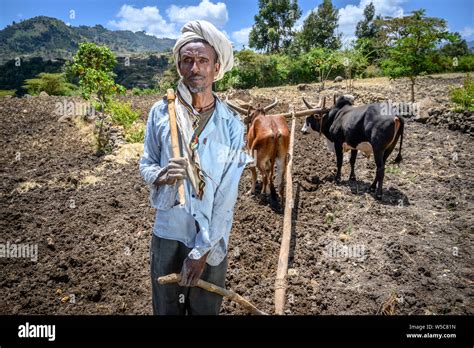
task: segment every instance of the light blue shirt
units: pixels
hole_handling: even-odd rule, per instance
[[[244,152],[244,126],[237,114],[229,109],[225,103],[217,99],[215,110],[199,138],[198,154],[205,181],[204,197],[200,201],[188,179],[184,181],[186,204],[182,209],[177,202],[177,185],[153,185],[157,177],[172,157],[172,153],[167,102],[163,100],[156,103],[152,108],[149,114],[144,144],[144,152],[140,162],[140,171],[143,178],[150,188],[150,200],[152,207],[157,208],[153,233],[162,238],[180,241],[192,249],[188,256],[193,259],[199,259],[208,252],[207,263],[212,266],[219,265],[226,255],[240,178],[246,165],[253,159]],[[199,232],[196,227],[196,220],[199,225]]]

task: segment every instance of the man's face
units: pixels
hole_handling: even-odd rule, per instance
[[[183,46],[180,50],[180,56],[179,69],[185,83],[192,93],[201,93],[211,88],[215,77],[218,73],[221,64],[216,63],[216,54],[213,48],[209,44],[201,42],[192,42]]]

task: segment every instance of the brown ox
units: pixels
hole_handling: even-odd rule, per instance
[[[276,199],[276,193],[273,181],[274,168],[276,163],[276,184],[279,189],[280,196],[283,197],[284,187],[284,180],[290,136],[290,134],[286,120],[283,115],[267,115],[266,113],[277,105],[277,101],[263,108],[259,103],[256,107],[245,105],[246,109],[230,103],[227,103],[235,110],[245,115],[244,123],[247,127],[247,149],[254,158],[256,166],[251,166],[252,178],[252,187],[251,192],[255,193],[256,189],[257,174],[256,167],[258,168],[262,178],[262,192],[265,194],[271,194],[272,199]]]
[[[287,164],[290,139],[290,132],[285,117],[292,115],[289,113],[274,115],[267,115],[267,112],[276,106],[278,102],[276,99],[273,103],[265,107],[258,105],[254,107],[247,104],[239,106],[231,103],[227,101],[229,106],[235,110],[245,115],[244,123],[247,127],[247,149],[256,160],[256,166],[260,171],[262,178],[262,192],[265,194],[271,194],[272,199],[276,200],[276,193],[273,179],[274,169],[276,164],[276,178],[275,182],[278,187],[280,196],[283,203],[284,193],[285,177]],[[252,174],[252,187],[251,192],[256,190],[257,172],[255,166],[250,167]],[[296,115],[307,115],[311,113],[310,109],[302,112],[297,112]]]

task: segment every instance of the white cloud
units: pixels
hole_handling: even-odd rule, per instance
[[[372,2],[375,8],[375,16],[380,15],[384,16],[399,17],[404,15],[404,11],[401,5],[407,0],[361,0],[357,6],[351,5],[347,5],[339,10],[339,26],[338,30],[343,34],[343,42],[347,43],[356,38],[355,35],[356,26],[359,21],[363,19],[363,12],[365,7],[371,2]]]
[[[252,28],[253,27],[246,27],[248,28],[243,28],[237,31],[232,32],[232,36],[233,42],[239,46],[248,46],[249,35]]]
[[[472,37],[474,33],[474,27],[470,26],[466,26],[459,31],[459,32],[463,38],[468,39]]]
[[[360,0],[358,5],[349,4],[344,7],[339,9],[339,23],[338,32],[343,33],[342,41],[346,44],[355,38],[355,30],[358,22],[363,19],[363,12],[365,7],[371,2],[375,5],[375,16],[379,15],[386,16],[399,17],[404,15],[404,11],[401,5],[407,0]],[[300,30],[304,21],[312,11],[308,11],[299,19],[295,25],[295,30]],[[317,6],[313,10],[317,12]]]
[[[114,20],[109,21],[109,25],[122,30],[129,30],[134,32],[139,31],[144,31],[148,34],[160,37],[165,37],[174,38],[178,36],[175,24],[167,22],[162,16],[156,6],[147,6],[140,9],[129,5],[123,5],[117,15],[119,19],[118,21]]]
[[[221,28],[228,22],[228,11],[225,3],[221,2],[214,3],[208,0],[202,0],[198,6],[190,6],[180,7],[172,4],[166,11],[171,22],[183,24],[187,23],[188,21],[200,19],[206,20]]]
[[[228,11],[225,3],[221,2],[214,3],[209,0],[203,0],[196,6],[190,6],[180,7],[172,4],[166,11],[169,20],[165,19],[156,6],[148,6],[141,8],[137,8],[132,5],[122,5],[116,17],[119,19],[109,21],[108,24],[113,27],[123,30],[138,31],[144,31],[148,34],[161,37],[175,38],[179,36],[179,30],[182,25],[191,20],[202,19],[206,20],[221,28],[228,22]]]

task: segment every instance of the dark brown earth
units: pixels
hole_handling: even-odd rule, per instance
[[[286,314],[473,314],[473,188],[473,138],[469,134],[415,122],[409,117],[405,132],[403,162],[399,165],[391,164],[395,154],[389,158],[382,202],[377,202],[366,190],[374,175],[373,159],[359,158],[356,166],[357,183],[348,184],[349,166],[345,158],[342,184],[337,186],[333,180],[336,160],[322,141],[299,133],[303,120],[298,120],[296,126],[293,175],[295,198],[294,224],[290,254]],[[38,260],[0,258],[0,313],[5,314],[150,314],[149,244],[154,212],[148,205],[148,191],[138,172],[139,145],[125,145],[116,155],[97,157],[91,144],[90,127],[80,122],[57,122],[59,116],[54,113],[55,102],[64,102],[62,97],[0,100],[1,180],[0,242],[38,244]],[[250,188],[250,174],[245,171],[241,184],[230,243],[227,287],[248,298],[262,310],[273,313],[274,284],[284,215],[275,211],[259,197],[244,195]],[[381,97],[403,100],[408,94],[407,84],[379,79],[356,83],[357,102],[369,102]],[[230,94],[245,100],[257,95],[265,102],[277,96],[283,102],[277,111],[286,111],[289,103],[302,110],[301,94],[316,102],[315,86],[310,85],[303,93],[292,87],[254,90]],[[422,79],[417,93],[431,108],[447,103],[447,86],[461,84],[462,76],[449,76]],[[133,106],[140,108],[144,120],[150,107],[159,96],[132,97]],[[246,314],[240,306],[224,300],[222,314]],[[344,85],[329,85],[328,95]],[[345,250],[356,254],[336,255],[334,250]]]

